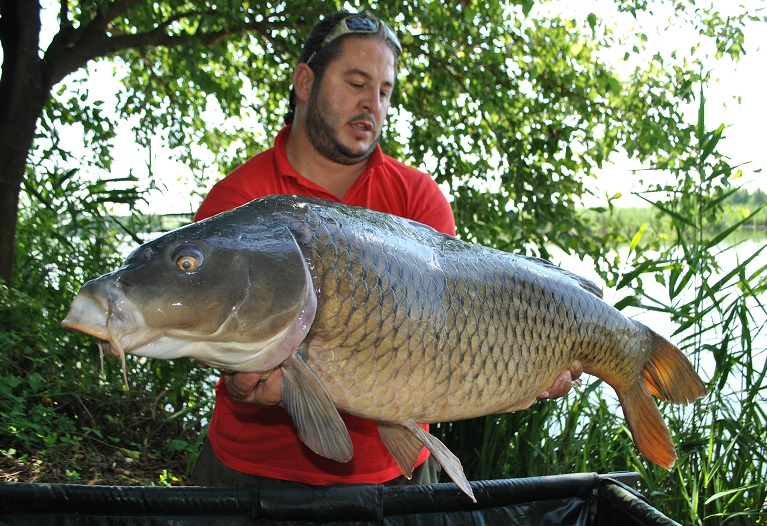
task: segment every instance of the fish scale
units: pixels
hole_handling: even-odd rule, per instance
[[[283,371],[282,400],[302,441],[316,453],[345,463],[355,454],[339,410],[377,421],[382,440],[405,475],[409,476],[422,447],[426,446],[467,496],[474,498],[458,458],[418,424],[449,421],[527,408],[575,360],[615,389],[636,445],[652,461],[669,469],[676,459],[673,443],[652,396],[676,403],[689,403],[705,394],[705,387],[684,355],[667,340],[606,304],[595,284],[541,259],[506,253],[443,235],[426,226],[386,214],[307,197],[274,195],[163,235],[135,250],[120,269],[83,285],[62,325],[97,337],[104,352],[163,358],[186,356],[228,371],[265,372],[278,367]]]
[[[309,258],[324,261],[318,268],[329,269],[329,275],[316,278],[322,283],[320,304],[312,331],[308,334],[309,350],[307,362],[321,379],[336,402],[346,398],[348,404],[339,406],[350,413],[370,415],[374,411],[363,403],[361,408],[354,405],[361,397],[347,391],[335,392],[332,380],[346,373],[336,362],[319,358],[326,350],[311,343],[318,334],[324,347],[331,349],[349,348],[356,360],[345,364],[358,381],[357,390],[380,397],[377,417],[389,418],[400,410],[396,405],[410,403],[410,395],[404,394],[387,405],[383,403],[392,386],[376,380],[386,366],[375,366],[391,352],[399,357],[388,367],[396,367],[403,393],[413,392],[415,383],[426,381],[423,377],[439,377],[442,366],[451,373],[452,382],[436,384],[431,392],[433,404],[421,403],[421,414],[411,415],[418,421],[440,421],[475,416],[474,403],[503,410],[517,409],[529,405],[577,355],[577,349],[567,350],[561,345],[544,347],[545,334],[558,341],[562,335],[541,323],[542,305],[548,302],[567,312],[584,308],[576,298],[575,303],[553,302],[553,292],[539,283],[540,274],[523,269],[510,277],[497,269],[503,268],[505,258],[494,257],[487,260],[461,254],[461,260],[448,259],[443,265],[447,272],[436,274],[437,289],[449,294],[417,294],[423,287],[420,277],[434,260],[431,255],[408,261],[399,253],[414,254],[412,247],[400,246],[392,239],[381,240],[382,251],[373,242],[363,248],[350,242],[348,233],[334,221],[323,222],[320,217],[310,239],[298,241],[302,245],[317,252]],[[376,299],[354,297],[364,288],[351,289],[338,275],[353,275],[352,261],[368,262],[368,268],[357,269],[357,283],[369,283],[369,276],[388,276]],[[500,341],[492,347],[483,345],[486,324],[480,321],[482,316],[497,321]],[[514,390],[496,382],[503,377],[489,376],[487,364],[493,364],[492,371],[508,370],[518,382]],[[385,342],[366,350],[362,328]],[[516,347],[521,353],[517,361],[503,361],[506,349]],[[391,326],[377,316],[378,312],[391,313]],[[502,316],[507,309],[520,314],[517,320]],[[358,257],[348,258],[349,251],[361,251]],[[465,414],[456,414],[456,407],[465,406]],[[465,380],[482,377],[482,384]],[[505,400],[496,395],[506,391]],[[440,340],[440,332],[442,345],[429,345]],[[315,353],[320,363],[314,367]],[[523,374],[512,374],[521,367]],[[326,306],[333,315],[325,315]],[[345,314],[336,317],[336,309]],[[339,319],[349,321],[338,326]],[[500,274],[505,279],[493,280]]]

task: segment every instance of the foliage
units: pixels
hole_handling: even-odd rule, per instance
[[[765,222],[758,204],[737,202],[732,169],[715,154],[721,131],[704,132],[701,121],[688,123],[681,108],[696,96],[695,87],[709,80],[705,69],[675,54],[646,56],[646,36],[639,32],[627,57],[634,69],[618,72],[601,54],[618,42],[610,27],[593,14],[581,20],[544,16],[531,11],[540,3],[520,1],[407,2],[385,0],[352,6],[371,9],[392,22],[402,38],[404,52],[390,122],[382,142],[389,153],[430,171],[450,192],[462,237],[498,247],[549,256],[553,246],[593,261],[607,284],[629,292],[619,305],[667,312],[679,329],[678,338],[700,366],[713,362],[710,397],[690,411],[663,407],[682,455],[671,474],[640,459],[613,401],[596,381],[563,401],[541,401],[530,411],[438,427],[448,445],[464,460],[470,478],[541,475],[574,471],[639,470],[652,503],[677,520],[703,524],[752,522],[765,498],[763,372],[755,318],[765,286],[764,267],[754,266],[760,255],[748,256],[733,269],[717,269],[713,253],[748,222]],[[186,1],[182,10],[173,2],[79,0],[61,3],[59,32],[42,54],[56,81],[36,115],[37,129],[23,181],[13,287],[0,290],[0,349],[8,359],[0,364],[0,433],[5,455],[62,457],[67,453],[160,451],[169,459],[195,452],[211,402],[211,377],[189,361],[128,360],[130,389],[123,389],[116,363],[109,361],[101,377],[93,341],[57,327],[80,284],[117,266],[124,247],[143,241],[149,230],[137,214],[115,219],[115,206],[133,211],[142,194],[134,177],[113,166],[115,122],[130,120],[138,142],[147,147],[159,136],[192,171],[203,194],[209,186],[209,167],[225,172],[271,142],[284,114],[292,69],[304,37],[322,11],[343,7],[340,2],[299,1],[283,3]],[[618,151],[675,175],[675,185],[646,194],[655,215],[637,225],[617,217],[612,205],[586,213],[579,209],[585,181]],[[616,6],[637,16],[666,4],[701,33],[700,46],[712,37],[716,56],[737,58],[744,51],[742,24],[759,15],[739,12],[728,17],[690,1],[642,2],[618,0]],[[73,76],[89,59],[111,63],[124,84],[115,104],[87,91],[86,72]],[[65,141],[69,135],[82,135],[89,149],[82,159],[73,157]],[[67,474],[75,482],[82,466],[71,462]],[[661,300],[649,284],[660,283],[669,296]],[[165,470],[158,483],[177,483],[177,478]],[[721,219],[727,205],[736,212],[727,223]],[[78,63],[68,54],[74,48],[83,52]],[[116,174],[100,179],[95,175],[112,169]],[[1,4],[33,5],[25,0]],[[697,296],[684,295],[691,284]]]
[[[210,405],[210,380],[203,370],[187,362],[130,361],[127,373],[132,385],[126,390],[115,359],[109,360],[103,377],[94,340],[58,327],[81,283],[117,267],[126,249],[141,238],[138,233],[147,229],[138,215],[120,219],[108,216],[105,204],[134,203],[140,197],[132,186],[119,190],[120,180],[81,182],[74,171],[63,174],[41,170],[26,179],[24,206],[19,225],[19,264],[22,280],[16,289],[0,288],[0,351],[6,359],[0,363],[0,438],[6,455],[24,456],[35,455],[38,461],[56,462],[67,470],[72,482],[81,482],[76,462],[95,454],[109,456],[122,450],[161,451],[168,461],[179,454],[187,458],[195,449],[201,433],[201,421]]]
[[[767,307],[760,298],[767,289],[767,248],[764,244],[733,254],[738,245],[729,240],[747,222],[745,218],[714,236],[707,235],[708,225],[717,225],[733,192],[727,189],[729,179],[736,174],[715,151],[724,127],[706,132],[703,122],[704,105],[701,104],[696,130],[696,147],[677,164],[662,167],[675,175],[675,185],[661,189],[667,196],[661,200],[653,199],[651,204],[671,220],[675,236],[671,244],[660,239],[643,248],[635,242],[632,269],[622,275],[619,282],[634,288],[637,307],[665,313],[676,328],[674,336],[687,351],[698,369],[709,373],[710,394],[691,411],[666,411],[682,445],[680,459],[670,475],[656,472],[644,473],[644,483],[678,519],[690,524],[753,524],[765,518],[764,503],[767,498],[767,451],[765,447],[767,416],[764,407],[765,376],[767,372],[764,359],[767,349],[761,329],[767,319]],[[666,297],[660,297],[644,284],[642,275],[650,273],[661,284]],[[727,258],[735,263],[732,268],[720,266],[719,262]],[[765,204],[754,211],[763,217]],[[748,462],[743,462],[744,452],[748,452]]]
[[[600,51],[617,44],[611,28],[592,14],[585,20],[530,15],[534,2],[463,2],[448,4],[428,0],[415,4],[385,0],[367,6],[394,23],[404,43],[401,73],[384,145],[391,154],[430,171],[451,189],[461,236],[486,244],[509,247],[531,247],[545,256],[550,243],[596,257],[602,247],[581,232],[588,229],[574,207],[583,192],[583,181],[620,149],[640,160],[651,160],[661,152],[671,152],[691,136],[679,108],[693,97],[691,88],[701,77],[700,71],[681,61],[655,55],[624,76],[601,59]],[[270,143],[285,113],[292,68],[308,29],[325,9],[342,8],[305,0],[290,6],[250,3],[228,13],[227,3],[210,13],[205,2],[189,2],[184,14],[173,18],[174,10],[167,4],[138,2],[131,11],[118,15],[115,8],[103,16],[114,16],[108,35],[98,37],[116,53],[93,58],[113,61],[125,84],[115,107],[117,117],[134,121],[136,140],[147,147],[158,134],[200,181],[201,194],[210,186],[206,175],[211,164],[224,173]],[[97,97],[74,84],[53,94],[43,119],[83,123],[90,144],[99,154],[95,163],[108,170],[114,117]],[[67,15],[82,28],[100,23],[93,1],[75,2]],[[158,26],[174,44],[183,38],[184,45],[150,45],[138,38],[157,33]],[[37,145],[55,143],[60,129],[42,129]],[[208,126],[210,114],[226,120],[225,126]],[[639,55],[644,45],[641,33],[634,48]],[[219,29],[230,37],[216,40],[211,36]],[[250,31],[228,34],[244,24]],[[176,21],[161,26],[160,19]],[[132,39],[136,45],[119,47]]]

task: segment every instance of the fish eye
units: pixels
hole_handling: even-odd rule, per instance
[[[197,270],[198,264],[198,260],[194,256],[186,255],[178,258],[176,262],[177,268],[185,272],[192,272]]]
[[[192,273],[198,271],[204,259],[202,252],[197,247],[189,246],[182,246],[175,252],[174,257],[176,268],[181,271],[187,273]]]

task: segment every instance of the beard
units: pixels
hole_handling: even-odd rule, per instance
[[[341,142],[337,137],[337,131],[332,125],[340,120],[325,101],[319,97],[318,86],[314,85],[307,108],[306,125],[307,135],[312,146],[324,157],[334,162],[345,165],[351,165],[359,163],[368,159],[378,145],[380,130],[375,139],[367,148],[352,148]],[[349,120],[370,120],[370,115],[360,114]]]

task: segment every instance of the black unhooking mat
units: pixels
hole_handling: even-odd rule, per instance
[[[607,475],[581,474],[474,482],[472,486],[478,502],[474,504],[452,484],[438,484],[430,486],[380,486],[376,485],[309,487],[305,489],[173,487],[131,487],[20,483],[0,483],[0,525],[92,526],[111,525],[183,526],[192,525],[335,525],[340,526],[385,525],[449,526],[480,525],[665,526],[678,524],[656,510],[639,494],[622,483],[637,480],[637,473]]]

